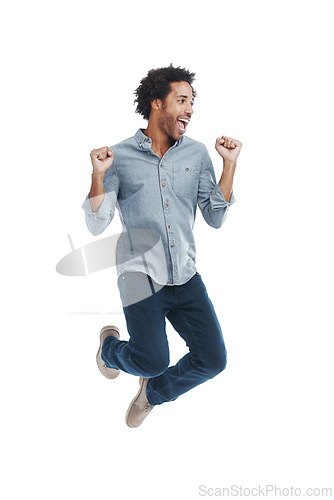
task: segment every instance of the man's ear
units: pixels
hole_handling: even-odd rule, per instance
[[[151,101],[151,107],[156,110],[160,110],[162,106],[162,101],[159,99],[153,99],[155,100]]]

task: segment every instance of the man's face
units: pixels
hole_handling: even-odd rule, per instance
[[[174,82],[170,84],[171,91],[163,102],[161,111],[158,120],[158,125],[161,130],[174,140],[180,140],[181,136],[186,132],[186,127],[190,120],[194,110],[192,108],[194,100],[192,94],[191,86],[186,82]]]

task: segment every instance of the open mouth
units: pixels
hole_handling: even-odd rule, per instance
[[[181,118],[182,119],[177,119],[177,123],[179,131],[181,134],[185,133],[187,125],[189,122],[189,120]]]

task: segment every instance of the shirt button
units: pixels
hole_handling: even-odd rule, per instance
[[[165,206],[168,207],[168,204],[166,202]]]
[[[189,171],[189,168],[184,169],[187,171]]]
[[[161,164],[160,167],[161,169],[163,166],[163,164]]]
[[[169,230],[171,227],[170,223],[168,226]]]
[[[174,246],[173,242],[170,246],[173,247],[174,247]]]
[[[162,187],[165,187],[167,185],[164,183],[163,182]]]

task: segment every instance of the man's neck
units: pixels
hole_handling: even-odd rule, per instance
[[[148,123],[148,127],[144,132],[145,135],[151,138],[152,142],[152,148],[151,146],[152,151],[157,154],[161,159],[167,151],[175,142],[172,138],[162,132],[159,128],[155,127]]]

